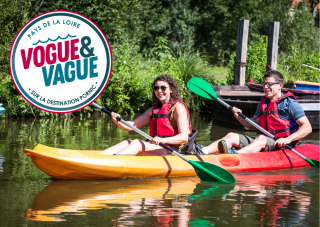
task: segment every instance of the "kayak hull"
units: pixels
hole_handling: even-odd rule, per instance
[[[39,144],[33,150],[25,149],[25,153],[30,156],[33,162],[40,170],[54,178],[61,179],[108,179],[131,178],[160,178],[173,177],[194,176],[196,174],[192,166],[178,157],[169,155],[165,156],[130,156],[110,155],[96,154],[100,151],[80,150],[73,150],[54,148]],[[231,172],[240,171],[257,171],[296,168],[299,167],[310,166],[310,164],[288,149],[270,152],[263,152],[252,154],[236,154],[204,155],[201,156],[204,161],[221,167]],[[319,160],[320,147],[315,145],[307,144],[296,147],[295,150],[308,158]],[[195,155],[185,155],[189,160],[199,161]]]

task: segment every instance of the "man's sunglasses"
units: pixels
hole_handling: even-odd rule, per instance
[[[157,86],[154,86],[153,90],[156,91],[157,91],[161,88],[162,91],[164,91],[168,88],[165,86],[159,86],[161,87]]]
[[[262,86],[265,87],[267,85],[269,87],[273,86],[275,84],[279,84],[282,82],[269,82],[265,83],[262,83]]]

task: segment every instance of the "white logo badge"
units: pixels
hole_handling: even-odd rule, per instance
[[[87,106],[100,96],[108,83],[112,68],[112,56],[110,46],[105,36],[98,26],[89,19],[77,13],[68,11],[52,11],[38,16],[29,21],[18,33],[12,45],[10,55],[10,67],[12,80],[20,93],[28,102],[38,108],[49,112],[58,113],[64,113],[73,112]]]

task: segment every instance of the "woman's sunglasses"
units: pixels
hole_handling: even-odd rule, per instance
[[[168,88],[165,86],[159,86],[161,87],[157,86],[154,86],[153,90],[154,88],[154,91],[157,91],[161,88],[162,91],[164,91]]]

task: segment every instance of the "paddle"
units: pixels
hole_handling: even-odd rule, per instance
[[[212,100],[216,100],[229,109],[232,110],[232,106],[229,105],[217,97],[217,96],[211,85],[204,80],[200,78],[195,77],[193,78],[192,78],[188,81],[187,86],[191,91],[198,95]],[[240,116],[249,123],[271,138],[275,140],[279,140],[277,138],[267,131],[252,121],[244,115],[241,113],[239,113],[239,117]],[[289,145],[285,145],[286,147],[298,155],[302,158],[312,166],[319,167],[319,161],[317,160],[307,158],[295,150]]]
[[[205,183],[202,182],[197,184],[195,189],[194,190],[192,195],[188,197],[188,199],[193,200],[212,200],[213,197],[220,198],[224,196],[234,189],[235,185],[219,184],[211,185],[213,184]]]
[[[224,169],[218,166],[211,164],[212,163],[201,162],[190,160],[178,153],[173,149],[172,148],[167,146],[162,143],[158,144],[163,148],[174,154],[190,164],[194,169],[199,178],[203,181],[216,182],[231,184],[231,183],[235,183],[235,179],[233,175],[231,173]],[[131,128],[138,133],[151,141],[154,138],[135,127],[130,124],[119,117],[118,116],[117,120]],[[93,102],[91,105],[92,105],[111,116],[111,112],[103,108],[97,104]]]

